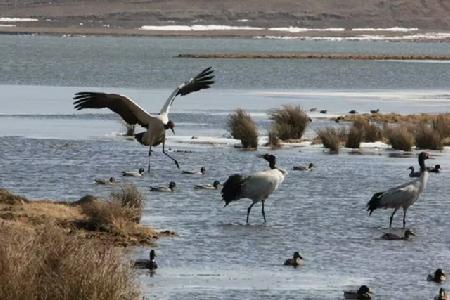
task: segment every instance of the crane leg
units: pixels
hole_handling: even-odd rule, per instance
[[[151,146],[149,146],[148,162],[148,173],[150,173],[150,160],[152,152]]]
[[[173,161],[174,161],[174,162],[179,170],[179,167],[180,169],[178,161],[169,155],[165,150],[165,140],[163,143],[163,153]]]
[[[266,219],[264,207],[265,200],[263,200],[262,203],[262,215],[264,219],[265,224],[266,223]]]
[[[406,218],[407,208],[405,209],[404,207],[403,212],[403,228],[405,228],[406,222]]]
[[[393,219],[394,216],[397,211],[397,208],[395,208],[391,216],[390,217],[390,229],[392,227],[392,223]]]
[[[254,205],[256,202],[253,202],[248,208],[247,215],[246,224],[248,225],[249,216],[251,209]]]

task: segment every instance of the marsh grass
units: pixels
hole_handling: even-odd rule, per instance
[[[125,300],[138,299],[139,295],[137,287],[133,279],[130,264],[123,261],[121,254],[116,248],[107,246],[91,240],[82,239],[78,237],[69,235],[62,230],[49,224],[35,230],[27,230],[4,224],[0,227],[0,285],[0,300],[38,300],[42,299],[53,300]]]
[[[317,132],[318,136],[325,148],[330,149],[331,154],[332,153],[338,153],[339,151],[340,143],[342,135],[336,128],[330,127],[326,127],[328,128],[319,129]]]
[[[272,120],[272,130],[280,139],[285,141],[290,140],[299,140],[303,135],[310,121],[310,119],[300,106],[285,105],[282,108],[271,111],[269,115],[269,119]]]
[[[420,149],[441,150],[443,149],[443,142],[440,134],[438,130],[434,129],[434,128],[422,123],[418,125],[415,129],[415,135],[416,147]]]
[[[345,143],[345,147],[354,149],[359,148],[364,136],[364,129],[353,125],[349,130],[348,134],[347,135]]]
[[[268,141],[267,146],[271,147],[273,149],[277,149],[281,148],[281,142],[280,140],[274,131],[269,131],[268,136]]]
[[[258,143],[258,132],[256,124],[248,113],[241,109],[237,109],[234,113],[230,114],[227,123],[227,128],[233,138],[240,140],[243,148],[248,149],[257,149]]]
[[[124,235],[127,235],[134,232],[134,224],[139,224],[142,214],[144,198],[135,185],[122,185],[119,191],[113,192],[111,195],[111,199],[104,201],[98,200],[85,202],[81,204],[82,212],[88,216],[88,226],[100,231],[113,232]]]
[[[403,126],[396,126],[398,127],[387,128],[386,133],[389,144],[391,145],[393,149],[407,151],[411,151],[411,149],[414,145],[415,142],[413,134],[409,131],[407,127]]]

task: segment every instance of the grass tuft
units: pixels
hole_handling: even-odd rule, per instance
[[[410,151],[414,144],[414,137],[410,131],[405,127],[395,127],[393,128],[388,128],[387,131],[387,136],[389,144],[391,145],[393,149],[406,151]]]
[[[272,120],[272,130],[280,139],[285,141],[293,139],[294,140],[299,140],[303,135],[310,120],[308,116],[302,109],[300,106],[285,105],[282,108],[272,111],[269,118]]]
[[[281,142],[280,140],[274,131],[269,131],[268,136],[268,141],[267,146],[271,147],[273,149],[277,149],[281,148]]]
[[[364,129],[362,128],[356,127],[358,126],[353,125],[350,129],[346,139],[345,146],[346,147],[355,149],[360,147],[360,144],[363,139],[364,133]]]
[[[417,128],[415,128],[415,135],[416,147],[420,149],[441,150],[443,149],[443,142],[439,131],[425,124],[419,124]]]
[[[0,279],[0,299],[5,300],[45,299],[52,300],[60,299],[65,300],[86,300],[90,299],[103,300],[127,300],[138,299],[139,295],[136,284],[134,283],[131,269],[129,263],[124,262],[119,251],[115,248],[106,246],[92,240],[88,240],[66,234],[63,230],[49,224],[33,231],[26,231],[21,228],[5,224],[0,227]]]
[[[240,140],[243,148],[248,149],[257,149],[258,144],[258,132],[256,124],[248,113],[241,109],[237,109],[234,113],[229,116],[227,123],[227,127],[233,138]]]
[[[340,140],[340,132],[334,128],[332,127],[326,127],[328,128],[319,129],[317,132],[319,138],[323,144],[325,148],[330,149],[330,152],[334,153],[338,153],[339,152]]]

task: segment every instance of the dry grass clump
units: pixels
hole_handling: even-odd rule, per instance
[[[353,122],[353,127],[355,127],[361,129],[363,134],[363,140],[366,142],[374,142],[379,141],[383,139],[383,134],[382,129],[378,126],[374,124],[372,124],[366,119],[358,117],[358,119]]]
[[[269,131],[268,136],[268,142],[266,146],[268,146],[272,148],[273,149],[277,149],[281,148],[281,142],[280,140],[274,131]]]
[[[414,144],[414,137],[410,131],[405,127],[395,127],[393,128],[389,128],[387,131],[387,136],[389,144],[391,145],[393,149],[406,151],[410,151]]]
[[[360,146],[360,144],[363,139],[364,133],[363,129],[353,125],[350,129],[345,143],[345,147],[350,148],[359,148]]]
[[[340,132],[334,128],[332,127],[326,127],[328,128],[319,129],[317,132],[319,138],[323,144],[325,148],[330,149],[330,152],[334,153],[338,153],[339,152],[340,140]]]
[[[0,203],[4,204],[8,204],[11,205],[24,203],[30,201],[24,197],[17,195],[14,194],[5,189],[1,189],[0,187]]]
[[[294,139],[299,140],[303,135],[310,120],[308,116],[302,109],[300,106],[285,105],[282,108],[272,111],[269,118],[272,120],[272,129],[275,134],[282,140],[287,140]]]
[[[445,138],[450,137],[450,119],[445,117],[444,115],[439,115],[433,120],[432,124],[432,128],[439,133],[442,138]]]
[[[436,130],[430,127],[425,124],[420,124],[415,130],[415,135],[416,147],[420,149],[440,150],[443,149],[443,142],[440,133]]]
[[[140,221],[142,213],[144,198],[135,185],[122,185],[120,190],[111,194],[111,199],[104,201],[88,201],[81,204],[82,212],[88,216],[88,227],[92,227],[96,230],[111,232],[123,235],[128,235],[135,232],[134,228]]]
[[[258,133],[256,124],[248,113],[241,109],[237,109],[234,113],[229,116],[227,123],[227,127],[233,138],[241,140],[242,147],[246,149],[257,149],[258,137]]]
[[[0,286],[0,300],[92,300],[130,300],[139,298],[139,293],[133,279],[130,264],[123,261],[120,253],[116,248],[106,246],[94,241],[68,235],[58,228],[51,225],[42,226],[34,231],[27,231],[14,226],[2,224],[0,228]]]

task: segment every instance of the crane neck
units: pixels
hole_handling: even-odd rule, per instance
[[[425,164],[425,160],[421,158],[419,158],[419,162],[420,168],[421,173],[426,172],[427,172],[427,169]]]

